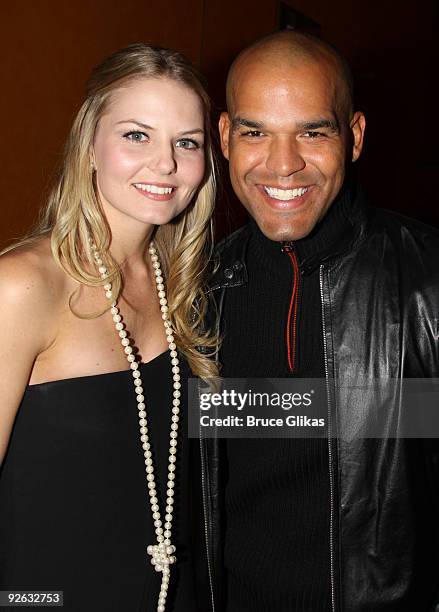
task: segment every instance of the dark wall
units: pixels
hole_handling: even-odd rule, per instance
[[[392,209],[439,227],[439,201],[435,178],[439,176],[439,147],[435,127],[430,126],[439,106],[439,2],[432,0],[405,1],[383,0],[379,3],[347,0],[286,0],[282,3],[298,14],[298,23],[337,47],[347,58],[353,69],[356,85],[356,106],[365,112],[367,120],[365,148],[356,169],[360,180],[374,205]],[[205,68],[218,76],[212,92],[219,108],[225,106],[224,91],[225,68],[232,60],[237,50],[246,44],[254,31],[256,36],[262,34],[260,20],[253,31],[252,19],[260,11],[252,9],[248,3],[242,3],[248,6],[237,15],[241,25],[242,46],[236,36],[222,41],[221,53],[214,63],[206,64]],[[221,234],[242,223],[245,216],[226,182],[225,207],[219,207],[218,218]],[[270,32],[270,23],[274,22],[273,30],[278,26],[280,14],[279,3],[263,2],[266,33]],[[236,12],[233,2],[228,2],[228,24],[232,23]],[[269,13],[267,6],[275,8],[277,13]],[[224,27],[224,19],[217,15],[220,24]]]
[[[0,194],[2,209],[0,247],[24,232],[35,218],[37,209],[43,201],[72,119],[81,101],[85,80],[92,66],[116,48],[140,40],[177,48],[202,67],[209,79],[211,93],[219,111],[224,103],[224,84],[227,67],[240,49],[258,37],[276,29],[279,24],[279,0],[217,0],[149,0],[93,0],[60,0],[18,1],[0,4],[0,75],[3,94],[0,98],[3,144],[0,150]],[[358,107],[365,111],[368,122],[365,152],[358,165],[360,176],[375,203],[439,225],[438,199],[435,179],[439,174],[438,146],[433,118],[439,102],[436,84],[439,64],[438,42],[439,4],[432,0],[405,1],[383,0],[376,6],[364,1],[337,0],[286,0],[287,5],[317,25],[322,36],[341,50],[351,62],[356,77]],[[223,233],[244,219],[240,206],[226,191],[218,215]],[[222,182],[227,186],[226,174]]]
[[[2,210],[0,230],[0,248],[26,230],[34,220],[38,209],[44,199],[73,118],[81,103],[85,81],[92,66],[116,49],[132,42],[141,40],[179,48],[194,61],[199,61],[203,9],[202,0],[162,0],[156,2],[141,0],[27,0],[0,3],[0,76],[2,88],[0,99],[0,115],[2,119],[2,145],[0,149],[0,195]]]

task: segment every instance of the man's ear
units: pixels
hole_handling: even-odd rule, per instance
[[[219,121],[219,128],[221,147],[223,154],[227,160],[229,158],[229,147],[230,125],[230,121],[229,116],[227,112],[222,112]]]
[[[352,161],[355,162],[359,157],[361,153],[363,146],[364,138],[364,134],[366,126],[366,122],[364,114],[360,112],[355,112],[350,124],[350,128],[352,132],[353,138]]]

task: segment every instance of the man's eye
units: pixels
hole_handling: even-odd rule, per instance
[[[251,130],[246,132],[245,132],[241,135],[246,136],[248,136],[253,138],[257,138],[263,136],[263,134],[261,131],[255,130]]]
[[[304,136],[311,139],[315,139],[320,137],[324,137],[326,135],[322,133],[314,131],[309,131],[305,133]]]
[[[147,138],[147,134],[143,132],[139,131],[131,131],[125,134],[124,133],[124,138],[133,142],[142,142],[146,140]]]
[[[196,149],[200,148],[200,144],[196,141],[191,139],[181,139],[176,142],[176,147],[186,149]]]

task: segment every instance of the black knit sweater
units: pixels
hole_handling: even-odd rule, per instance
[[[225,495],[226,528],[224,558],[227,583],[227,612],[291,611],[298,612],[327,612],[330,608],[329,526],[329,469],[327,439],[227,439],[228,478]],[[325,378],[318,256],[333,246],[350,227],[344,212],[349,205],[352,197],[349,189],[344,189],[323,220],[309,236],[283,249],[281,244],[268,240],[252,221],[246,259],[249,282],[244,286],[228,289],[225,298],[223,328],[224,339],[220,356],[223,377],[282,377]],[[297,291],[293,300],[295,277]]]

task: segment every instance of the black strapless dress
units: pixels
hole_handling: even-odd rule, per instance
[[[145,547],[155,541],[141,446],[135,395],[130,370],[112,373],[68,379],[28,386],[19,409],[0,478],[0,590],[64,591],[64,610],[70,612],[147,612],[156,610],[161,575],[154,571]],[[173,527],[173,536],[177,549],[177,564],[173,567],[166,611],[191,612],[196,610],[194,584],[189,544],[189,518],[187,413],[186,409],[188,366],[181,362],[182,400]],[[151,440],[161,512],[166,491],[170,421],[172,401],[172,377],[169,353],[164,353],[148,363],[140,366],[146,395]]]

